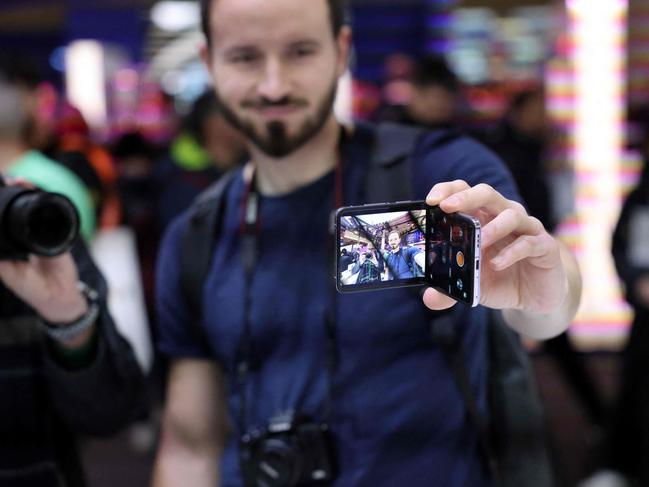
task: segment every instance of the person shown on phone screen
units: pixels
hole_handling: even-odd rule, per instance
[[[339,487],[381,487],[402,486],[487,487],[494,484],[478,444],[478,427],[471,421],[450,367],[430,336],[430,309],[447,309],[465,353],[470,385],[487,415],[487,307],[503,310],[506,325],[533,338],[546,338],[565,331],[576,311],[580,295],[580,276],[573,256],[525,211],[510,174],[496,156],[462,134],[440,140],[438,130],[421,135],[409,159],[413,200],[424,200],[448,213],[463,212],[481,220],[481,306],[466,306],[428,287],[423,296],[406,288],[337,294],[333,277],[334,238],[330,232],[332,211],[341,207],[369,203],[365,185],[379,135],[375,126],[361,123],[342,125],[332,112],[339,78],[347,71],[352,39],[342,0],[202,0],[202,23],[206,41],[201,53],[225,117],[245,138],[250,164],[232,173],[218,206],[221,220],[200,294],[202,305],[194,309],[182,283],[185,258],[193,258],[195,250],[184,245],[194,212],[184,212],[169,226],[158,253],[157,294],[159,349],[170,358],[168,391],[152,485],[156,486],[329,485]],[[411,265],[424,266],[417,249],[403,246],[398,232],[388,238],[390,257],[403,275],[413,272],[405,254],[412,254]],[[287,455],[292,461],[289,475],[283,465]]]
[[[370,250],[360,255],[359,273],[357,281],[359,284],[378,281],[381,279],[381,275],[378,263],[376,257]]]
[[[384,254],[389,280],[400,279],[405,279],[414,277],[423,276],[423,271],[425,264],[425,252],[417,247],[402,246],[402,239],[399,231],[391,231],[388,236],[388,243],[390,250]]]

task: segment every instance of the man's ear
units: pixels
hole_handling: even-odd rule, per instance
[[[199,46],[199,55],[201,60],[208,71],[211,75],[212,68],[211,52],[205,41]]]
[[[352,32],[350,27],[345,25],[341,28],[336,40],[338,55],[338,62],[337,71],[338,77],[342,76],[346,72],[349,67],[350,55],[352,47]]]

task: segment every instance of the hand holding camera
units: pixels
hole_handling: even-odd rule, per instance
[[[18,297],[33,308],[44,319],[53,323],[65,323],[76,319],[87,311],[88,304],[77,288],[78,275],[77,270],[69,251],[78,235],[79,218],[75,208],[69,200],[61,195],[42,191],[18,182],[6,183],[0,179],[0,281]]]

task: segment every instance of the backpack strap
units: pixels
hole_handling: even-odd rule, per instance
[[[190,208],[187,226],[181,240],[181,272],[180,277],[181,291],[193,316],[192,325],[195,335],[204,345],[208,344],[206,333],[203,324],[203,289],[210,267],[213,249],[221,227],[225,205],[225,193],[239,170],[231,170],[225,174],[198,196]]]
[[[412,157],[416,152],[426,133],[426,144],[431,148],[441,146],[457,137],[460,133],[454,129],[431,131],[424,128],[383,122],[376,127],[374,151],[366,180],[366,195],[369,202],[391,202],[412,199],[414,194],[412,186]],[[432,340],[441,350],[452,372],[455,381],[467,409],[468,414],[478,433],[478,442],[484,458],[491,473],[495,479],[499,478],[496,457],[490,439],[488,423],[486,419],[480,412],[469,378],[464,351],[457,338],[451,312],[432,313],[430,324],[430,335]],[[415,267],[411,254],[408,259],[402,255],[408,266]]]
[[[377,125],[375,130],[374,149],[370,165],[367,170],[365,191],[366,203],[392,202],[412,199],[413,190],[412,186],[411,165],[404,163],[413,152],[425,130],[420,127],[401,125],[387,122]]]
[[[430,323],[430,338],[440,349],[453,374],[454,380],[465,404],[470,419],[478,433],[478,444],[488,469],[498,484],[500,480],[500,475],[497,457],[490,436],[489,422],[481,413],[470,380],[466,364],[466,357],[462,345],[457,336],[455,324],[452,317],[452,313],[446,313],[441,316],[434,317]]]

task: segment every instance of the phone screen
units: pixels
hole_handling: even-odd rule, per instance
[[[462,301],[474,306],[479,302],[479,264],[480,224],[475,218],[460,214],[446,214],[437,207],[429,207],[422,201],[378,204],[340,208],[336,214],[336,284],[339,292],[346,292],[418,285],[429,285],[457,300]]]
[[[425,284],[426,272],[426,236],[427,220],[426,205],[422,202],[385,205],[371,205],[343,208],[337,212],[337,287],[341,292]]]

